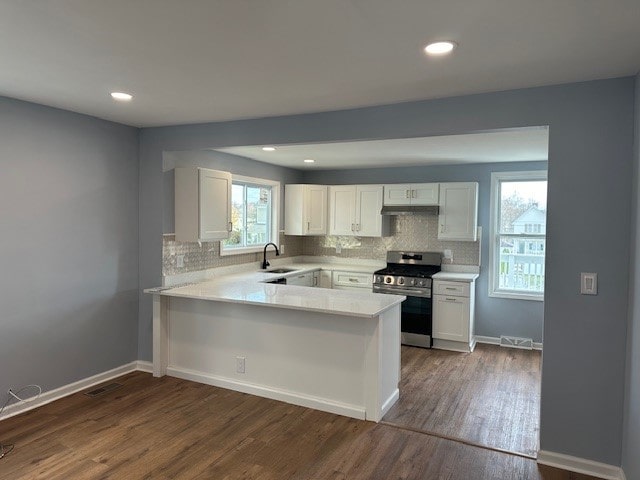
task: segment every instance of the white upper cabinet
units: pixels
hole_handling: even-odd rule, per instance
[[[440,183],[439,219],[438,240],[474,241],[478,240],[477,239],[478,191],[478,182],[455,182],[453,183]]]
[[[231,173],[195,167],[176,167],[175,172],[175,236],[177,241],[190,242],[227,239],[232,228],[231,219],[231,204],[232,178]]]
[[[439,183],[426,183],[424,184],[393,184],[384,186],[384,205],[405,205],[428,206],[437,206],[439,203]]]
[[[329,235],[343,235],[379,237],[383,235],[383,219],[381,213],[383,198],[383,185],[354,185],[350,186],[329,186]]]
[[[290,235],[325,235],[327,232],[327,187],[323,185],[293,184],[289,184],[285,186],[285,234]]]

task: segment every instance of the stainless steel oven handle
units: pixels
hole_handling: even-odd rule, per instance
[[[394,294],[410,296],[414,297],[431,298],[431,292],[429,291],[428,293],[421,291],[417,291],[405,289],[387,289],[375,286],[373,288],[374,293],[379,293]]]

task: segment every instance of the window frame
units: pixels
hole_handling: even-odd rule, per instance
[[[499,238],[504,237],[519,238],[525,240],[531,240],[542,239],[546,241],[547,236],[545,227],[545,233],[526,233],[505,235],[500,233],[500,217],[499,213],[500,205],[500,187],[502,182],[531,181],[548,181],[548,172],[544,170],[529,171],[492,172],[491,177],[490,220],[489,271],[489,297],[520,300],[544,301],[544,291],[540,293],[500,289],[498,275],[500,255],[499,251],[500,245]],[[547,251],[545,247],[543,251],[546,265]]]
[[[281,183],[277,181],[262,178],[250,177],[232,174],[232,186],[235,182],[255,186],[266,186],[271,187],[271,224],[270,241],[277,244],[279,240],[280,197]],[[233,248],[224,248],[224,240],[220,240],[219,256],[227,256],[261,252],[263,251],[264,245],[260,246],[256,246]]]

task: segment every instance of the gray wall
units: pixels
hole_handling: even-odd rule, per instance
[[[34,382],[49,390],[116,367],[137,359],[138,263],[138,130],[86,116],[11,99],[0,97],[0,246],[2,271],[0,282],[0,392]]]
[[[537,342],[542,342],[543,321],[543,302],[494,298],[488,297],[490,213],[491,172],[500,171],[547,170],[547,162],[508,163],[480,164],[402,168],[384,168],[353,170],[325,171],[305,171],[304,182],[311,183],[342,184],[373,183],[444,182],[473,181],[479,182],[479,201],[478,224],[482,226],[481,257],[482,266],[476,289],[476,335],[496,337],[507,335],[530,338]]]
[[[167,150],[191,150],[211,147],[406,137],[457,134],[504,128],[550,125],[549,163],[547,279],[544,309],[544,342],[541,413],[541,448],[547,450],[619,465],[621,458],[629,268],[630,211],[632,160],[634,78],[616,79],[468,96],[333,112],[186,126],[143,129],[141,133],[140,162],[140,288],[155,286],[161,283],[163,200],[162,151]],[[142,295],[140,304],[139,357],[151,359],[151,298]],[[580,271],[599,272],[599,292],[598,296],[580,296],[579,291]]]
[[[631,274],[629,296],[629,321],[627,333],[627,376],[625,396],[624,433],[623,454],[623,468],[628,479],[640,479],[640,426],[640,263],[639,259],[640,251],[640,189],[638,185],[640,178],[640,74],[636,77],[635,92],[635,136],[632,208],[632,229],[630,262],[631,268]]]
[[[295,170],[261,162],[224,152],[206,150],[199,151],[164,152],[163,157],[164,182],[163,199],[163,233],[174,233],[174,167],[179,166],[196,166],[230,172],[237,175],[280,181],[280,201],[279,229],[284,229],[284,189],[286,183],[300,183],[302,179],[302,171]]]

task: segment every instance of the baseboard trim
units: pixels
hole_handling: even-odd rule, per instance
[[[498,337],[480,336],[476,335],[474,340],[478,343],[496,345],[500,345],[500,338]],[[533,342],[533,350],[538,350],[543,351],[543,343]],[[508,348],[510,347],[505,347]]]
[[[141,368],[139,364],[145,364],[150,362],[140,362],[134,361],[127,364],[57,388],[49,391],[43,392],[38,399],[31,401],[15,403],[6,407],[0,418],[2,420],[21,414],[78,392],[137,370],[148,371]]]
[[[592,476],[608,480],[624,480],[626,477],[621,467],[572,456],[548,451],[540,450],[538,454],[537,462],[540,464],[562,469],[578,473]]]
[[[315,396],[307,395],[292,391],[239,381],[225,377],[210,374],[203,372],[168,366],[167,375],[183,379],[241,392],[305,407],[350,417],[362,420],[366,420],[364,407],[334,401]]]
[[[148,361],[140,361],[140,360],[134,363],[136,363],[136,370],[141,371],[147,373],[153,373],[153,363]]]
[[[399,390],[397,387],[395,390],[383,404],[381,409],[380,418],[381,419],[396,402],[399,398]]]

